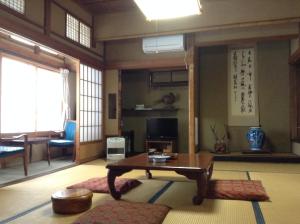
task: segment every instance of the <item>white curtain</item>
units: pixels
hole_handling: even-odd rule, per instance
[[[70,114],[70,103],[69,88],[69,84],[68,80],[69,74],[70,73],[68,69],[62,69],[64,68],[60,69],[60,72],[63,78],[63,105],[62,116],[64,120],[64,124],[66,120],[70,119],[71,115]]]

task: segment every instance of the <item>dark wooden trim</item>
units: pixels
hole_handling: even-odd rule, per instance
[[[27,22],[28,23],[41,29],[43,29],[45,35],[45,27],[29,19],[24,15],[14,10],[13,10],[6,6],[0,4],[0,9],[4,10],[13,15]],[[102,57],[103,59],[103,55],[97,53],[89,48],[74,41],[69,38],[66,38],[66,36],[61,35],[52,31],[51,30],[51,23],[49,26],[49,32],[53,35],[57,36],[87,51],[99,57]],[[51,1],[52,4],[53,2],[53,0],[49,0]],[[92,30],[94,29],[89,26],[91,29]],[[3,19],[6,19],[4,16]],[[51,22],[51,19],[48,21]],[[45,23],[45,18],[44,21]],[[1,22],[0,25],[1,27]],[[36,39],[31,39],[34,40]],[[10,30],[9,28],[8,30]]]
[[[260,20],[254,21],[249,21],[238,23],[231,23],[220,25],[203,26],[198,28],[184,29],[179,29],[170,31],[160,32],[143,33],[128,35],[121,35],[116,37],[112,36],[100,38],[96,38],[96,41],[109,41],[116,40],[129,39],[145,37],[158,36],[168,35],[172,35],[180,33],[188,34],[191,33],[203,32],[220,30],[225,29],[239,28],[256,27],[261,27],[269,25],[276,25],[290,23],[294,22],[295,23],[300,21],[300,17],[289,17],[282,19],[283,18],[275,19],[264,20],[258,21]]]
[[[51,32],[51,4],[52,0],[44,0],[44,34],[49,36]]]
[[[63,53],[71,56],[75,58],[79,59],[84,63],[92,66],[96,68],[101,69],[104,67],[102,63],[99,59],[92,57],[86,53],[82,52],[54,39],[39,32],[26,27],[22,24],[13,20],[7,18],[1,15],[0,16],[0,27],[1,27],[10,31],[14,33],[18,34],[42,44],[51,48],[56,49]]]
[[[95,19],[94,15],[92,15],[92,19],[91,30],[91,35],[90,33],[91,37],[91,46],[92,48],[96,48],[96,43],[94,33],[95,23]]]
[[[75,142],[75,152],[76,154],[75,159],[76,163],[80,163],[80,61],[77,60],[76,63],[76,125]]]
[[[297,101],[297,90],[296,71],[296,66],[292,65],[290,65],[289,74],[289,78],[290,96],[290,139],[293,139],[297,137],[297,108],[298,110]]]
[[[118,70],[118,84],[117,101],[117,111],[118,127],[118,135],[121,136],[122,130],[121,124],[122,112],[122,100],[121,102],[122,94],[122,85],[121,72],[122,71]]]
[[[106,69],[120,69],[118,70],[125,69],[145,69],[164,68],[168,67],[169,68],[180,67],[184,67],[185,65],[184,59],[185,58],[181,57],[180,58],[176,58],[158,59],[143,60],[125,61],[120,61],[110,62],[106,63],[105,68]]]
[[[289,40],[297,37],[297,35],[295,34],[290,34],[288,35],[281,35],[265,37],[244,38],[239,39],[235,39],[220,41],[205,42],[199,43],[196,42],[195,45],[197,47],[218,46],[223,45],[230,45],[235,44],[233,45],[240,44],[246,44],[250,43],[268,41],[285,40]]]
[[[53,0],[52,1],[52,3],[59,7],[60,8],[64,11],[77,19],[85,24],[88,24],[86,25],[90,26],[93,25],[83,19],[81,18],[80,18],[72,12],[70,11],[59,3],[57,1]]]
[[[91,157],[80,160],[79,159],[79,164],[81,164],[96,160],[102,157],[100,157],[101,155],[100,154],[92,157]]]
[[[106,77],[105,73],[106,74],[104,70],[101,71],[102,77],[102,81],[101,85],[102,89],[102,100],[101,98],[102,102],[102,132],[101,139],[104,145],[105,144],[106,144],[105,134],[106,126],[105,115],[106,117],[106,110],[107,104],[106,97],[105,92],[106,94],[105,83]]]
[[[38,54],[33,51],[33,49],[22,49],[21,47],[14,44],[7,43],[3,43],[0,38],[0,55],[2,51],[4,55],[7,54],[7,57],[17,58],[17,60],[25,61],[27,63],[31,63],[47,69],[54,70],[58,71],[59,68],[66,67],[64,61],[61,59],[54,58],[51,60],[50,56],[46,56],[42,55],[39,52]]]
[[[80,145],[96,144],[104,143],[102,141],[104,140],[95,140],[93,141],[80,142]]]

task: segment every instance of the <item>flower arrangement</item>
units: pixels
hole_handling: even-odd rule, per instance
[[[214,150],[215,153],[226,153],[227,151],[227,145],[230,138],[229,134],[228,127],[227,125],[224,125],[225,132],[223,136],[220,138],[216,130],[216,125],[210,125],[210,127],[215,139]]]

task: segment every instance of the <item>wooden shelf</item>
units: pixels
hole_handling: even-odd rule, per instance
[[[177,140],[152,140],[146,139],[145,142],[145,149],[147,153],[149,149],[150,148],[154,148],[158,151],[162,151],[161,152],[165,151],[170,153],[173,152],[177,152],[176,144]]]
[[[126,108],[123,109],[121,110],[125,112],[126,111],[144,112],[145,111],[149,112],[154,111],[154,112],[156,111],[160,112],[163,111],[161,112],[168,111],[177,111],[180,109],[178,108],[163,108],[153,109],[155,108],[149,109],[137,109],[139,110],[135,109],[124,109]]]
[[[178,108],[160,108],[144,109],[137,109],[139,110],[133,109],[128,109],[124,108],[123,110],[122,108],[122,112],[124,116],[136,115],[143,114],[160,113],[173,113],[178,111],[180,109]]]

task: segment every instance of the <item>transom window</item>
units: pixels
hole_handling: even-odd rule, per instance
[[[20,13],[24,14],[25,12],[25,0],[0,0],[0,3]]]
[[[102,139],[102,130],[103,126],[102,121],[102,87],[102,72],[98,70],[82,64],[80,66],[80,142],[96,141]]]
[[[74,41],[78,42],[83,45],[87,47],[90,47],[91,37],[91,28],[76,18],[71,15],[67,13],[66,16],[66,36]]]
[[[31,132],[55,130],[62,130],[64,118],[63,113],[63,86],[64,80],[61,74],[58,72],[48,70],[29,63],[6,57],[0,57],[1,77],[1,108],[0,112],[1,118],[1,133],[16,133]]]

